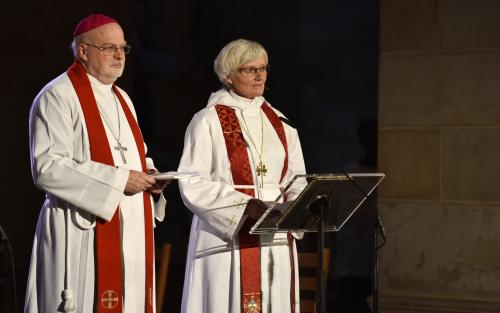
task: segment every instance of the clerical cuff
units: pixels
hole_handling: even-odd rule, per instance
[[[130,175],[130,170],[128,169],[122,168],[117,166],[116,169],[117,169],[115,179],[113,186],[121,192],[123,193],[125,190],[126,185],[128,181],[128,179]]]

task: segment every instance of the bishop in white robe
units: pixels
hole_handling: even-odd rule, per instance
[[[96,216],[108,220],[112,217],[118,205],[120,206],[125,285],[127,293],[124,297],[125,312],[138,312],[144,308],[144,255],[144,234],[142,194],[128,196],[123,193],[130,169],[140,171],[141,167],[135,142],[121,107],[118,105],[122,133],[120,141],[127,149],[125,153],[127,163],[124,164],[119,150],[111,149],[116,167],[91,162],[86,129],[78,99],[68,76],[64,73],[46,86],[35,99],[30,118],[32,175],[37,185],[47,193],[37,224],[26,297],[26,312],[50,312],[61,304],[61,293],[64,289],[64,274],[70,275],[70,285],[75,298],[76,312],[92,312],[94,300],[94,229]],[[105,85],[89,75],[96,101],[103,116],[114,130],[118,130],[117,109],[110,85]],[[165,214],[165,200],[162,195],[154,204],[154,216],[161,221]],[[112,149],[116,143],[109,127],[105,127],[107,137]],[[68,273],[64,271],[66,248],[69,252]],[[134,106],[124,91],[120,90],[132,111]],[[152,160],[147,158],[148,168],[155,168]]]
[[[88,135],[89,131],[78,96],[68,74],[64,73],[45,86],[34,100],[30,114],[30,145],[32,173],[35,184],[47,194],[40,212],[34,240],[24,309],[26,313],[67,312],[92,313],[96,306],[95,230],[97,218],[108,222],[118,210],[120,227],[122,271],[123,279],[123,311],[128,313],[145,312],[145,241],[144,204],[142,191],[127,196],[124,192],[131,170],[143,172],[137,144],[124,111],[112,89],[113,83],[106,84],[92,75],[86,74],[102,120],[106,136],[115,166],[92,161]],[[166,199],[160,194],[156,201],[149,197],[153,210],[152,215],[158,220],[164,220]],[[117,88],[135,120],[136,114],[132,102],[124,91]],[[153,161],[147,157],[145,166],[149,169],[154,169]],[[121,55],[115,48],[115,56]],[[127,150],[119,149],[118,143]]]

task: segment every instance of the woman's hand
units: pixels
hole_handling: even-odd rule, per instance
[[[248,217],[254,220],[258,220],[267,209],[268,208],[266,204],[262,201],[258,199],[254,198],[247,203],[244,214],[248,215]]]

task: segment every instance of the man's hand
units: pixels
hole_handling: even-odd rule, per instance
[[[155,183],[147,190],[149,191],[153,194],[158,195],[165,189],[167,185],[169,185],[171,181],[169,180],[155,180]],[[148,169],[148,173],[154,180],[154,174],[159,172],[154,169],[150,169],[149,171]]]
[[[127,195],[131,195],[148,190],[150,188],[155,184],[156,180],[145,173],[133,170],[130,170],[129,178],[125,187],[124,193]]]
[[[247,203],[244,214],[247,214],[249,218],[256,220],[258,220],[267,209],[267,205],[262,201],[258,199],[254,198]]]

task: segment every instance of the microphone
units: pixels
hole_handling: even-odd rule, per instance
[[[295,123],[294,123],[290,120],[282,116],[279,116],[279,119],[283,122],[287,124],[289,126],[298,130],[299,130]]]
[[[0,224],[0,241],[8,241],[8,238],[4,230]]]
[[[279,115],[279,119],[286,124],[291,127],[295,129],[300,133],[304,135],[325,158],[338,169],[342,172],[359,191],[367,198],[368,198],[368,194],[352,179],[333,157],[331,157],[324,149],[323,150],[319,144],[317,144],[315,140],[305,132],[297,127],[295,123],[284,117],[280,116]]]

